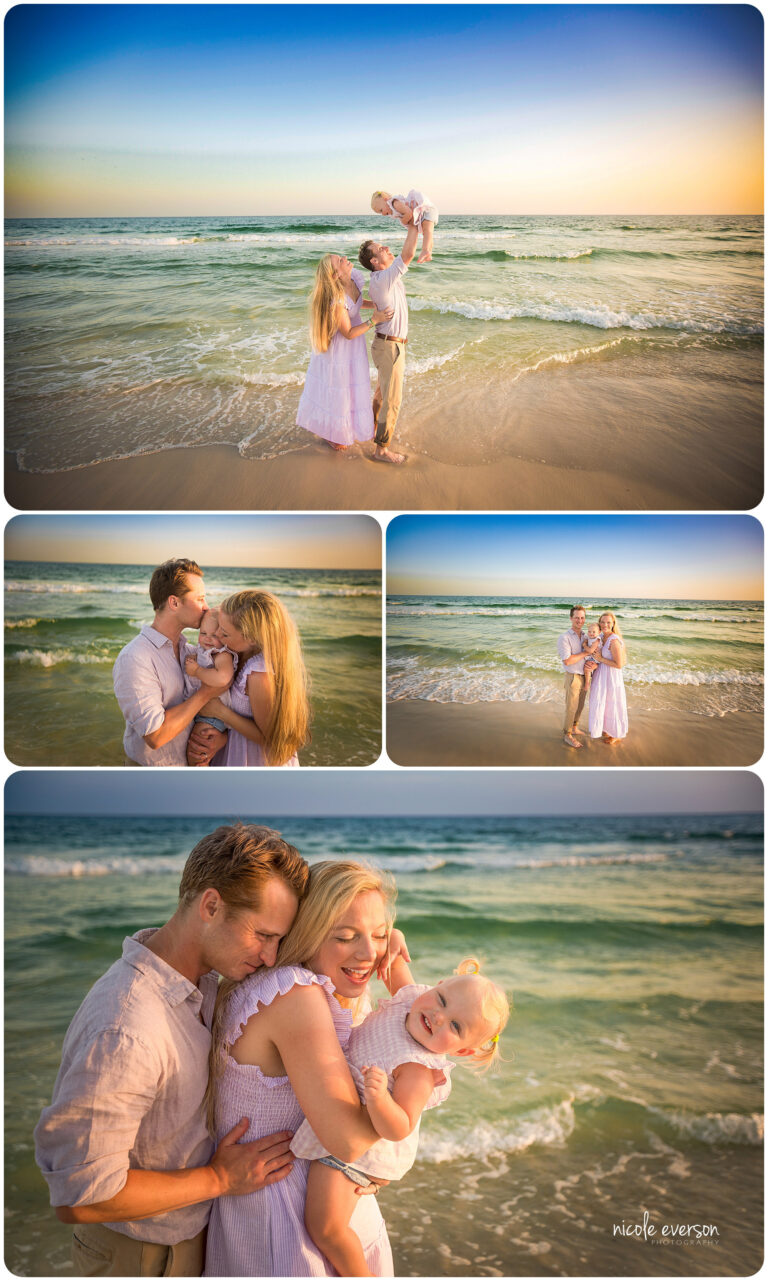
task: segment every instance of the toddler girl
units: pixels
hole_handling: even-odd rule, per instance
[[[222,702],[229,706],[229,687],[233,678],[237,660],[233,652],[219,645],[217,634],[219,620],[218,609],[212,608],[206,610],[200,623],[198,643],[194,650],[194,656],[188,655],[185,660],[185,692],[187,696],[204,685],[211,689],[211,697],[218,695]],[[200,713],[195,718],[195,722],[201,721],[210,724],[220,731],[225,731],[229,728],[221,719]],[[188,750],[187,765],[198,765],[189,756]]]
[[[490,1066],[498,1056],[498,1040],[510,1012],[504,991],[479,973],[478,961],[470,957],[459,966],[454,976],[440,981],[436,987],[415,984],[405,962],[399,962],[404,982],[391,999],[385,1000],[352,1031],[344,1051],[373,1126],[381,1138],[351,1167],[325,1152],[305,1119],[290,1144],[295,1155],[310,1159],[304,1222],[311,1238],[341,1276],[369,1276],[360,1239],[348,1224],[357,1202],[354,1185],[368,1186],[372,1179],[401,1179],[415,1162],[421,1111],[439,1105],[449,1096],[451,1067],[446,1054],[471,1058],[473,1065]]]
[[[438,211],[424,194],[412,188],[406,196],[399,195],[394,197],[385,191],[374,192],[371,201],[371,208],[379,215],[397,217],[405,227],[414,223],[420,228],[422,236],[422,251],[417,263],[431,262],[433,246],[433,231],[439,217]]]
[[[585,689],[590,690],[592,676],[598,665],[592,658],[602,639],[602,635],[598,624],[594,623],[589,625],[586,636],[583,642],[582,647],[583,652],[589,655],[589,660],[584,664]]]

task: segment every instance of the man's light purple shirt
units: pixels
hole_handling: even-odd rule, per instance
[[[116,659],[113,670],[114,691],[126,722],[123,741],[125,754],[141,766],[186,766],[186,748],[191,726],[186,727],[163,747],[152,750],[145,741],[144,736],[160,728],[163,723],[166,709],[176,706],[185,699],[184,658],[194,650],[182,635],[179,640],[179,660],[175,655],[172,641],[150,625],[144,625],[139,634],[126,645]]]

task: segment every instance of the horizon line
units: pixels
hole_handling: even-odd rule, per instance
[[[474,217],[640,217],[764,217],[764,209],[737,213],[714,211],[683,212],[659,211],[642,213],[622,211],[578,212],[557,212],[551,211],[494,213],[490,212],[456,213],[441,215],[443,219]],[[127,214],[129,213],[64,215],[54,214],[18,214],[6,216],[6,221],[27,218],[57,218],[62,221],[75,220],[79,218],[145,218],[162,217],[175,218],[198,217],[202,218],[299,217],[354,217],[359,218],[366,217],[368,213],[303,213],[284,211],[279,213],[165,213]]]

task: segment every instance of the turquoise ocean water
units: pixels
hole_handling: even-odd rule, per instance
[[[6,562],[5,601],[6,754],[17,764],[121,765],[124,722],[112,692],[112,665],[121,648],[153,617],[147,589],[153,566]],[[211,567],[206,569],[207,600],[214,605],[236,590],[252,587],[270,589],[280,598],[298,625],[311,682],[312,741],[300,754],[301,764],[368,765],[379,756],[381,732],[381,578],[378,571],[310,570]],[[194,644],[197,633],[186,633]]]
[[[450,972],[463,956],[475,952],[514,998],[514,1012],[502,1041],[505,1063],[500,1074],[477,1078],[457,1067],[449,1104],[425,1116],[418,1164],[403,1183],[381,1193],[399,1275],[747,1275],[759,1267],[762,1245],[763,1024],[762,831],[758,816],[727,816],[611,818],[269,818],[310,860],[351,855],[370,859],[395,873],[399,889],[398,921],[410,942],[417,977],[429,983]],[[19,1275],[68,1273],[68,1230],[53,1217],[32,1155],[31,1130],[51,1091],[64,1032],[85,991],[118,954],[124,936],[171,913],[185,854],[216,820],[132,817],[99,818],[8,817],[6,845],[6,1259]],[[656,1243],[614,1235],[614,1224],[641,1222],[646,1209],[659,1234]],[[718,1235],[661,1241],[663,1225],[711,1225]]]
[[[6,223],[6,444],[25,470],[50,471],[182,445],[229,442],[247,457],[269,457],[303,448],[308,437],[293,424],[309,355],[306,309],[314,267],[324,252],[342,252],[354,260],[363,238],[389,238],[396,252],[404,234],[398,226],[366,213],[356,216],[57,219],[11,220]],[[617,375],[662,377],[675,392],[675,419],[681,434],[694,433],[715,386],[727,385],[731,422],[754,420],[762,407],[763,221],[760,217],[456,216],[441,216],[433,262],[409,272],[408,440],[415,449],[450,462],[478,462],[536,447],[510,436],[499,424],[517,384],[541,371],[596,364]],[[418,423],[438,409],[461,419],[461,432],[421,429]],[[571,443],[563,439],[559,461],[571,460]],[[669,420],[669,405],[661,401],[657,411]]]
[[[570,603],[557,598],[521,597],[391,595],[387,603],[388,698],[463,703],[495,701],[557,702],[562,699],[562,669],[556,650],[557,637],[568,628]],[[629,709],[682,711],[715,718],[736,711],[763,712],[763,607],[760,602],[690,601],[647,599],[587,600],[587,624],[609,608],[615,613],[628,653],[624,671]]]

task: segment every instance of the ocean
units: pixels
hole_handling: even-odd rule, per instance
[[[120,650],[153,615],[147,592],[153,566],[17,562],[6,562],[5,601],[5,699],[6,753],[14,763],[24,765],[122,765],[124,723],[112,689],[112,666]],[[381,578],[378,571],[209,567],[206,571],[207,598],[214,604],[237,590],[254,587],[271,590],[284,602],[298,626],[311,683],[312,741],[300,753],[301,765],[371,765],[381,751]],[[197,633],[186,634],[194,644]]]
[[[180,446],[230,443],[246,458],[266,458],[303,449],[309,438],[294,422],[309,355],[307,306],[315,265],[327,251],[353,258],[363,238],[389,238],[396,253],[404,234],[399,226],[363,212],[358,216],[209,217],[9,220],[6,224],[6,444],[24,471],[48,472]],[[670,395],[674,395],[675,440],[698,439],[703,412],[727,387],[728,426],[762,421],[763,219],[755,216],[444,216],[439,220],[433,262],[409,271],[407,283],[411,318],[403,441],[422,454],[457,464],[487,462],[504,455],[538,459],[543,445],[522,428],[511,433],[503,417],[518,384],[542,371],[597,366],[611,376],[641,379],[649,397],[645,411],[670,426]],[[614,446],[610,437],[585,461],[583,440],[561,438],[554,461],[567,466],[595,465]],[[621,407],[610,392],[595,418],[622,421]],[[445,408],[458,430],[445,431]],[[664,381],[654,393],[647,375]]]
[[[391,595],[387,604],[387,660],[389,700],[418,699],[448,703],[519,701],[538,703],[562,701],[562,667],[555,648],[558,636],[568,629],[570,602],[550,597],[429,596]],[[624,672],[629,710],[683,711],[717,718],[734,711],[763,712],[763,608],[762,603],[695,600],[613,599],[609,601],[585,601],[588,622],[597,621],[604,610],[613,610],[626,645],[627,663]]]
[[[457,1066],[450,1100],[424,1117],[418,1163],[404,1181],[382,1190],[380,1202],[392,1236],[398,1276],[598,1275],[746,1275],[758,1269],[762,1255],[763,1161],[762,821],[758,815],[726,814],[711,816],[508,818],[267,818],[311,860],[348,856],[367,858],[395,873],[399,888],[398,921],[409,941],[416,978],[430,983],[450,973],[466,954],[477,954],[513,998],[513,1014],[500,1043],[505,1063],[498,1074],[477,1077]],[[49,1101],[65,1030],[86,990],[117,956],[124,936],[171,913],[184,856],[219,819],[143,818],[136,814],[106,818],[6,818],[6,1262],[20,1276],[67,1274],[69,1231],[52,1214],[33,1157],[31,1136],[39,1111]],[[657,1237],[645,1240],[620,1230],[642,1222],[646,1212]],[[696,1225],[708,1231],[684,1237],[679,1229]]]

